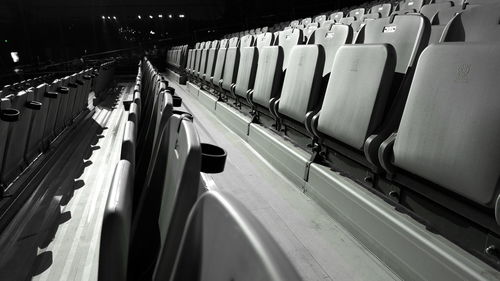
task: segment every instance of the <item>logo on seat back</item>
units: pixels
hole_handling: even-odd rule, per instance
[[[471,65],[469,64],[460,64],[459,66],[458,64],[456,75],[455,82],[459,82],[466,83],[469,81],[469,74],[471,69]]]
[[[393,25],[389,26],[384,26],[383,31],[383,33],[391,33],[396,32],[397,27],[396,25]]]
[[[358,72],[360,60],[359,59],[355,59],[355,61],[354,59],[349,69],[349,71],[354,72]]]

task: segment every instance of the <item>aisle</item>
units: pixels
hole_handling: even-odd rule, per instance
[[[132,90],[130,83],[126,84],[118,84],[118,88],[124,86],[114,109],[115,99],[107,101],[95,108],[94,121],[102,128],[102,132],[91,149],[94,153],[85,162],[86,168],[81,176],[74,180],[80,183],[67,205],[61,207],[61,214],[67,214],[70,218],[59,226],[52,242],[45,249],[39,249],[39,252],[51,252],[53,261],[51,266],[39,274],[34,276],[33,280],[45,281],[58,280],[72,281],[81,280],[97,280],[99,246],[102,217],[115,165],[119,160],[123,130],[127,115],[123,107],[122,100]],[[94,133],[89,130],[89,134]]]
[[[240,200],[265,226],[291,259],[293,263],[305,280],[399,280],[399,278],[356,240],[337,222],[332,219],[321,207],[305,195],[290,181],[271,166],[242,139],[225,126],[190,94],[185,87],[170,81],[171,86],[176,89],[176,93],[183,98],[183,107],[194,115],[194,121],[197,127],[202,142],[214,143],[226,149],[228,156],[225,171],[221,174],[208,176],[215,184],[212,188],[228,192]]]

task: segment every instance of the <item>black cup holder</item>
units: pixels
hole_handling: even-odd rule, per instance
[[[123,103],[125,110],[128,111],[130,110],[130,106],[133,101],[131,100],[124,100]]]
[[[219,173],[223,172],[225,165],[227,154],[225,150],[218,146],[210,144],[205,143],[201,143],[201,151],[202,155],[201,164],[201,171],[204,173]]]
[[[166,91],[173,95],[175,93],[175,89],[171,87],[168,87],[167,85],[166,90]]]
[[[68,87],[72,88],[76,88],[79,86],[75,83],[71,82],[67,84]]]
[[[37,101],[31,101],[26,103],[26,107],[33,110],[40,110],[42,107],[42,103]]]
[[[58,93],[54,91],[48,91],[44,93],[44,96],[48,98],[52,98],[54,99],[58,97]]]
[[[69,88],[67,87],[58,87],[57,90],[58,93],[67,94],[69,93]]]
[[[11,108],[7,108],[0,111],[0,119],[7,122],[15,122],[19,120],[20,112],[19,110]]]
[[[180,107],[182,104],[182,98],[178,96],[172,96],[173,102],[173,106],[176,107]]]

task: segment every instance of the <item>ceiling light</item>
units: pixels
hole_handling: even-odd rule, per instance
[[[104,16],[102,16],[102,19],[105,20],[107,18]]]
[[[137,19],[141,19],[141,16],[139,14],[137,17],[139,18]]]
[[[169,18],[172,18],[173,17],[172,14],[169,14]]]
[[[115,16],[112,17],[114,18],[112,19],[117,20],[117,17]]]
[[[159,13],[158,18],[163,18],[163,16],[164,15],[160,14]]]
[[[184,14],[180,14],[179,17],[180,18],[184,18],[186,16]]]
[[[148,18],[153,19],[153,16],[151,15],[148,16],[150,17]]]
[[[107,19],[111,19],[111,17],[109,16],[107,16]]]

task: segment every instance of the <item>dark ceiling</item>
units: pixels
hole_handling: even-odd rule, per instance
[[[330,0],[290,1],[274,1],[256,0],[252,1],[234,0],[212,0],[208,1],[194,0],[87,0],[80,1],[69,0],[0,0],[0,68],[2,72],[11,69],[13,64],[10,58],[10,52],[19,52],[20,60],[16,65],[37,64],[73,59],[88,54],[116,49],[132,47],[147,43],[164,44],[188,43],[197,40],[204,40],[241,30],[268,25],[278,22],[312,15],[358,4],[365,1]]]

